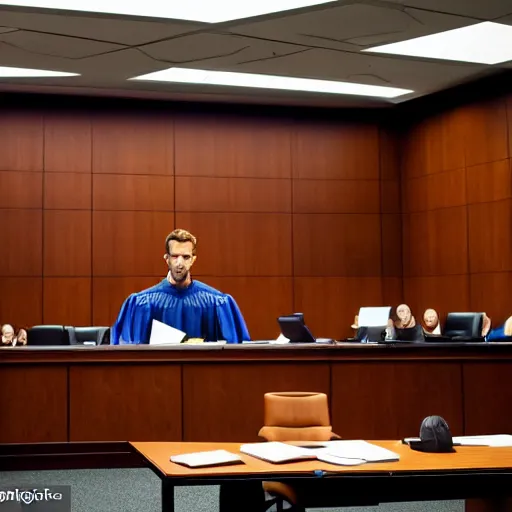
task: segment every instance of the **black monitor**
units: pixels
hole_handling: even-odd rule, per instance
[[[425,341],[424,332],[422,326],[417,324],[415,327],[409,328],[395,328],[396,339],[400,341],[417,342],[421,342]]]
[[[281,316],[277,319],[282,335],[292,343],[325,343],[327,344],[335,342],[330,338],[315,338],[305,323],[303,313],[296,313],[294,314],[285,316]]]
[[[282,335],[294,343],[314,343],[317,341],[304,322],[303,317],[295,315],[291,315],[287,316],[282,316],[277,319],[281,330]]]
[[[357,341],[371,343],[379,343],[385,340],[386,334],[386,326],[371,326],[369,327],[359,327],[356,334],[355,338]]]
[[[444,335],[451,338],[457,337],[474,338],[480,338],[482,329],[483,317],[483,313],[467,312],[455,312],[451,313],[448,313],[443,332]]]

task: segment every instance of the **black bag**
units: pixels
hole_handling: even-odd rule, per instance
[[[453,451],[453,440],[451,431],[446,421],[441,416],[430,416],[423,419],[420,429],[420,441],[413,441],[409,443],[411,449],[424,452],[435,453],[444,453]]]

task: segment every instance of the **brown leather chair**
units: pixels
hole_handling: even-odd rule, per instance
[[[341,438],[331,430],[328,399],[326,394],[313,392],[279,392],[264,394],[264,425],[259,432],[259,436],[268,441],[327,441]],[[298,503],[297,495],[292,486],[278,482],[263,482],[263,489],[273,497],[272,501],[268,505],[269,507],[275,503],[278,511],[283,510],[283,500],[287,501],[293,506],[294,510],[304,510]]]

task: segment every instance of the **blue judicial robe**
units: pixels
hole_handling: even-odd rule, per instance
[[[242,315],[233,297],[223,293],[199,281],[194,280],[187,288],[181,289],[171,285],[167,279],[163,279],[160,283],[150,288],[131,295],[127,298],[122,306],[117,319],[112,329],[111,344],[116,345],[122,343],[138,344],[149,343],[153,318],[154,319],[185,332],[190,338],[203,338],[207,341],[225,340],[229,343],[240,343],[245,340],[250,340],[249,333]]]
[[[503,325],[495,329],[491,330],[488,334],[486,338],[486,341],[491,342],[495,342],[504,341],[508,342],[512,341],[512,337],[510,336],[505,335],[505,324],[503,324]]]

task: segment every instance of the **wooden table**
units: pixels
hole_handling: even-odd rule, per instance
[[[431,500],[484,499],[480,503],[487,510],[510,510],[507,498],[512,495],[512,448],[456,447],[454,453],[430,454],[413,451],[399,441],[369,441],[400,454],[399,462],[365,464],[357,466],[338,466],[317,461],[297,462],[286,464],[272,464],[241,454],[244,465],[192,469],[169,462],[172,455],[219,449],[223,449],[239,454],[240,443],[179,443],[131,442],[132,446],[149,462],[151,468],[162,478],[162,512],[172,512],[174,508],[174,486],[203,485],[255,481],[277,481],[289,483],[300,490],[302,501],[307,507],[322,507],[375,505],[385,502],[401,502]],[[239,503],[241,511],[244,504]],[[474,502],[472,506],[480,506]]]
[[[100,441],[202,441],[207,442],[258,441],[257,433],[263,422],[263,393],[270,391],[315,391],[328,393],[334,431],[345,438],[394,439],[417,435],[421,421],[427,415],[438,414],[446,418],[454,435],[512,432],[512,414],[508,413],[512,397],[512,343],[448,345],[420,344],[390,346],[357,344],[272,346],[262,345],[156,347],[152,346],[46,347],[0,347],[0,412],[0,443]]]

